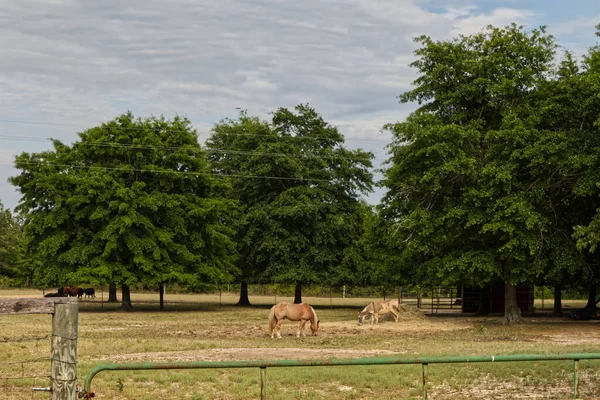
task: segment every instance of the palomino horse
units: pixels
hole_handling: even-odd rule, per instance
[[[378,324],[379,316],[387,314],[392,314],[397,323],[399,318],[398,306],[398,300],[388,300],[390,301],[377,302],[373,302],[368,304],[358,315],[358,325],[362,325],[365,316],[370,315],[370,322],[371,324],[375,323]]]
[[[304,327],[307,321],[310,321],[310,328],[313,335],[317,335],[319,327],[319,321],[313,307],[306,303],[297,304],[293,304],[285,302],[280,302],[271,308],[268,320],[269,320],[269,332],[272,338],[274,338],[275,331],[278,338],[281,338],[280,330],[282,322],[286,319],[293,321],[300,321],[297,333],[297,337],[304,336]]]

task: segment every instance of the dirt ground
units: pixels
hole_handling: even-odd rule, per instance
[[[237,348],[219,348],[188,351],[130,353],[91,359],[95,361],[128,362],[151,361],[159,362],[176,361],[215,361],[297,359],[320,359],[389,356],[401,356],[407,352],[381,349],[341,349],[337,348],[319,349],[292,347],[252,348],[241,347]],[[368,319],[361,327],[354,321],[325,322],[321,326],[319,335],[339,337],[344,336],[376,337],[397,336],[415,337],[429,334],[458,333],[462,330],[472,330],[481,322],[500,324],[499,318],[450,317],[432,318],[414,307],[405,306],[397,324],[390,316],[380,317],[380,323],[371,325]],[[548,346],[587,345],[600,346],[600,339],[598,321],[578,322],[576,329],[562,329],[570,323],[564,318],[527,319],[523,321],[533,330],[537,324],[551,325],[545,334],[533,334],[526,337],[504,336],[496,339],[506,341],[523,340],[528,342],[544,344]],[[240,336],[262,338],[268,337],[267,327],[263,324],[246,325],[243,330],[234,328],[216,331],[197,328],[193,330],[171,332],[176,336],[195,336],[207,338],[217,335],[222,338],[234,339]],[[278,341],[294,339],[299,324],[285,320],[281,330],[283,339],[273,339],[275,347]],[[104,327],[105,330],[128,329],[124,327]],[[310,332],[307,325],[305,332],[308,336]],[[143,329],[145,325],[137,324],[136,326]]]

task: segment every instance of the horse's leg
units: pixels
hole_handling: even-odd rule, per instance
[[[277,338],[281,339],[282,338],[280,330],[281,328],[281,324],[280,322],[277,326]]]
[[[280,340],[282,337],[280,331],[282,323],[284,319],[282,318],[278,320],[276,327],[277,332],[277,336]]]
[[[297,335],[298,339],[299,338],[301,334],[303,338],[304,336],[305,338],[304,328],[307,320],[301,319],[300,323],[299,324]]]

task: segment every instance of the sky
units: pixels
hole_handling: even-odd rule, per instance
[[[13,168],[15,155],[25,152],[40,152],[51,148],[49,137],[68,143],[78,140],[77,133],[112,119],[129,110],[137,116],[186,116],[192,121],[203,144],[215,123],[225,118],[236,118],[239,108],[267,120],[275,109],[309,103],[345,136],[347,147],[373,151],[377,167],[388,157],[385,148],[392,137],[381,128],[387,123],[402,121],[416,106],[412,104],[399,104],[396,96],[410,89],[417,72],[408,66],[414,59],[414,37],[425,34],[437,40],[447,40],[462,34],[476,33],[489,24],[501,26],[514,22],[529,29],[545,25],[561,46],[580,56],[597,43],[594,26],[600,22],[600,3],[596,0],[306,0],[302,1],[284,0],[113,0],[93,1],[65,0],[0,0],[0,201],[11,210],[19,203],[20,195],[6,180],[19,172]],[[383,193],[382,188],[365,197],[372,204],[378,203]]]

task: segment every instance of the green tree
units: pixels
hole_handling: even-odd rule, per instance
[[[120,283],[123,291],[122,304],[124,308],[131,308],[129,286],[136,284],[158,285],[163,283],[178,282],[195,287],[230,279],[235,271],[233,264],[234,251],[231,228],[226,227],[235,204],[214,194],[222,183],[211,175],[205,157],[189,120],[177,117],[172,120],[161,118],[136,119],[130,112],[78,134],[80,140],[69,146],[54,139],[53,150],[33,154],[23,153],[16,157],[15,166],[21,173],[10,180],[24,195],[17,209],[25,218],[25,233],[29,238],[28,251],[39,255],[43,263],[36,276],[38,283],[53,284],[72,282]]]
[[[216,125],[210,138],[207,142],[214,171],[231,176],[232,188],[228,195],[239,202],[241,211],[236,226],[239,258],[238,265],[242,273],[242,290],[244,282],[273,280],[277,282],[296,283],[299,290],[301,283],[324,282],[335,284],[352,279],[356,258],[352,257],[351,247],[361,237],[362,221],[360,194],[370,192],[372,184],[371,165],[372,154],[361,150],[350,150],[344,147],[344,137],[308,105],[298,105],[293,112],[282,107],[273,113],[271,122],[266,122],[241,112],[237,120],[225,120]],[[241,304],[249,304],[242,291]],[[298,290],[295,301],[300,301]]]
[[[573,235],[577,242],[577,247],[583,252],[587,268],[579,275],[588,286],[590,291],[587,307],[595,308],[597,285],[600,280],[600,249],[598,245],[600,241],[600,190],[598,185],[600,181],[600,142],[599,138],[600,116],[600,99],[598,95],[600,88],[600,46],[596,45],[588,50],[581,63],[581,68],[568,56],[561,69],[561,79],[557,84],[561,95],[548,110],[545,120],[552,121],[568,133],[569,145],[563,152],[564,163],[559,175],[561,179],[559,188],[568,194],[566,201],[562,205],[574,231]]]
[[[22,274],[20,270],[19,262],[22,256],[22,248],[23,240],[22,230],[17,218],[13,215],[9,209],[5,209],[0,201],[0,282],[7,285],[18,283]]]
[[[402,123],[389,126],[394,136],[390,151],[390,165],[385,174],[384,183],[388,190],[383,201],[383,212],[396,228],[396,240],[405,242],[404,259],[420,266],[422,274],[456,282],[483,284],[501,279],[505,284],[505,324],[520,320],[520,310],[517,306],[515,284],[532,280],[543,267],[536,256],[544,245],[544,234],[549,230],[549,220],[540,209],[543,193],[530,190],[534,177],[529,164],[535,155],[533,148],[539,136],[535,111],[539,87],[545,82],[552,68],[555,46],[553,38],[543,28],[529,32],[513,24],[504,28],[488,27],[480,33],[447,41],[437,42],[425,36],[415,39],[421,46],[416,52],[418,59],[412,65],[421,73],[414,83],[416,88],[399,96],[402,102],[418,102],[421,106]]]

